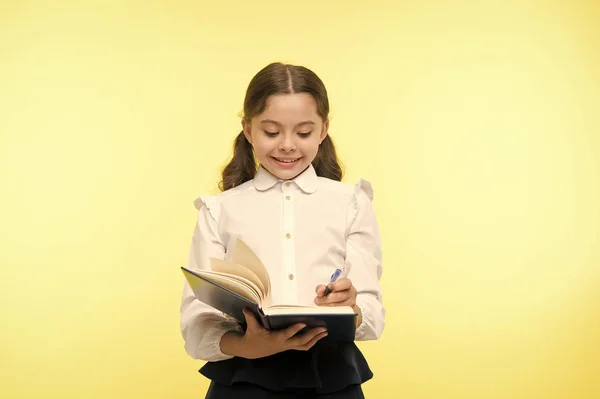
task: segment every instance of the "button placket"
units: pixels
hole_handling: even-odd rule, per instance
[[[283,235],[283,249],[282,247],[284,274],[288,278],[283,280],[283,290],[286,303],[293,304],[297,302],[297,292],[295,270],[295,244],[294,221],[294,188],[290,182],[287,182],[282,185]]]

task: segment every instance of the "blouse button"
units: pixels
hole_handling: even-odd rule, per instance
[[[291,238],[291,234],[289,233],[287,233],[286,236],[286,238],[289,238],[287,239]]]
[[[285,183],[286,187],[290,187],[291,185],[291,183],[289,182],[287,182]]]
[[[290,280],[293,280],[294,276],[293,274],[289,274],[289,276],[288,276]]]
[[[292,198],[290,196],[286,196],[286,200],[290,200]]]

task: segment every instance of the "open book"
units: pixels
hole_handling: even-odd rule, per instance
[[[237,238],[234,252],[230,261],[210,257],[211,270],[193,270],[183,267],[181,268],[187,281],[198,300],[232,317],[241,324],[246,324],[242,309],[247,308],[253,313],[265,329],[274,330],[285,328],[296,323],[306,323],[305,330],[314,327],[327,327],[328,335],[322,340],[350,341],[354,340],[356,327],[357,315],[350,306],[301,306],[290,304],[274,304],[271,294],[271,284],[267,269],[256,255],[242,240]]]

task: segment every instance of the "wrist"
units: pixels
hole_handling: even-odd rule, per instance
[[[355,312],[356,313],[358,314],[356,322],[356,327],[360,326],[362,322],[362,312],[359,306],[355,304],[353,307],[352,307]]]
[[[236,331],[228,331],[221,337],[220,344],[220,349],[223,354],[230,356],[238,357],[242,357],[243,349],[242,343],[243,335]]]

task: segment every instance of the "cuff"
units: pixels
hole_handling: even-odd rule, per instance
[[[233,331],[243,332],[242,328],[236,321],[224,320],[211,327],[207,332],[204,338],[204,340],[209,343],[201,350],[208,355],[204,358],[208,361],[215,361],[226,360],[234,357],[235,356],[224,354],[221,349],[220,344],[223,334]]]

